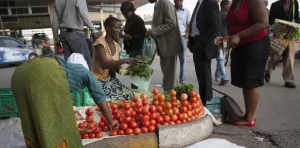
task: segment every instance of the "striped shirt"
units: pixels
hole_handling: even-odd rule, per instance
[[[91,95],[91,96],[96,104],[101,104],[105,102],[106,102],[106,96],[105,96],[100,83],[98,82],[92,73],[85,68],[80,64],[75,64],[69,63],[61,58],[57,56],[55,58],[59,63],[67,74],[68,80],[70,87],[71,92],[76,91],[77,91],[86,87],[87,87]]]

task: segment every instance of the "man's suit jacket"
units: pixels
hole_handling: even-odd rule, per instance
[[[217,58],[219,55],[219,47],[214,43],[214,39],[219,36],[220,36],[221,25],[220,24],[220,14],[218,2],[215,0],[203,0],[198,12],[194,17],[196,17],[197,27],[200,33],[200,35],[193,38],[190,37],[189,47],[191,51],[191,52],[199,54],[202,57],[208,60],[210,59]],[[191,24],[190,22],[190,30],[191,28],[192,22]],[[193,11],[196,11],[196,7],[195,10]],[[191,22],[193,21],[192,19]]]
[[[160,1],[156,2],[153,16],[152,25],[152,34],[156,41],[158,45],[158,54],[163,57],[170,57],[178,54],[179,53],[183,52],[183,47],[177,19],[176,15],[176,11],[174,5],[169,1],[171,0],[158,0]]]

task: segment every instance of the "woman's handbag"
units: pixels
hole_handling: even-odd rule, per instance
[[[219,98],[217,97],[210,101],[208,101],[206,107],[213,113],[216,111],[214,110],[218,110],[221,112],[218,112],[222,115],[222,119],[227,121],[230,123],[234,123],[244,118],[244,113],[241,109],[237,102],[231,97],[225,93],[222,92],[213,88],[214,91],[224,95],[223,97]],[[220,101],[216,101],[216,99],[220,99]],[[218,109],[215,108],[217,107]]]

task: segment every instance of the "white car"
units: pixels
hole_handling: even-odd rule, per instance
[[[19,64],[27,61],[30,59],[37,57],[37,54],[35,50],[28,48],[26,48],[24,44],[17,40],[11,37],[4,36],[0,36],[0,65],[9,64]]]

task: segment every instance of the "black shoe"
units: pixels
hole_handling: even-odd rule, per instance
[[[294,83],[290,82],[286,82],[284,85],[284,87],[291,88],[297,88],[297,87]]]
[[[266,72],[265,75],[265,80],[268,84],[270,81],[271,77],[270,73]]]
[[[221,85],[225,85],[230,81],[226,80],[223,80],[218,84]]]

